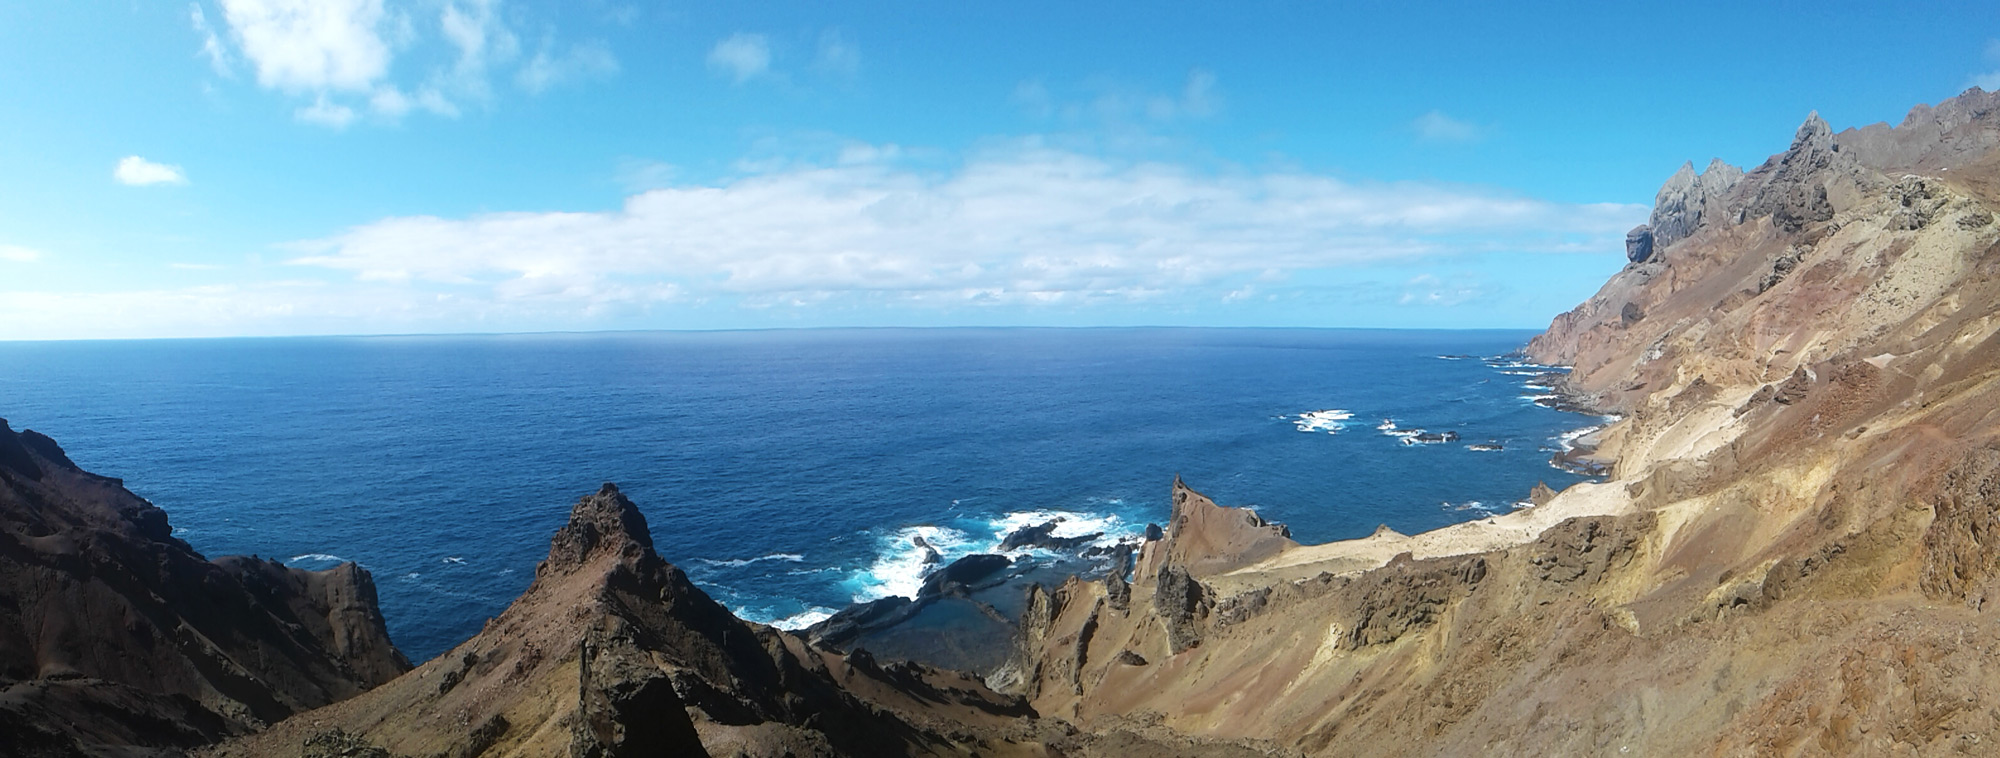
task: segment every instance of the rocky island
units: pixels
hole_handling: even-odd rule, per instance
[[[1981,754],[2000,742],[2000,632],[1983,608],[2000,590],[2000,311],[2000,96],[1976,89],[1890,125],[1838,131],[1810,115],[1785,150],[1747,172],[1721,163],[1682,167],[1659,192],[1650,221],[1626,237],[1628,266],[1524,349],[1531,361],[1572,368],[1546,382],[1570,405],[1618,415],[1577,460],[1601,468],[1606,481],[1532,493],[1533,508],[1429,532],[1305,546],[1247,509],[1226,508],[1174,479],[1171,516],[1107,576],[1036,585],[986,676],[879,657],[867,647],[868,614],[803,636],[737,620],[655,551],[641,509],[610,484],[574,503],[528,590],[470,641],[412,670],[389,643],[366,573],[353,566],[304,573],[253,558],[207,560],[170,535],[164,515],[111,480],[79,471],[46,436],[0,428],[0,721],[13,755],[416,756],[858,755],[1119,756],[1586,754]],[[931,602],[964,598],[1002,566],[987,561],[942,573]]]

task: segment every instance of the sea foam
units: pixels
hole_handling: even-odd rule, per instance
[[[1306,412],[1290,417],[1298,431],[1308,433],[1321,432],[1332,434],[1344,429],[1345,423],[1353,417],[1353,413],[1343,409],[1327,409]]]

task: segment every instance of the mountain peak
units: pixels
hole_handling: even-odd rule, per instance
[[[551,540],[550,552],[540,571],[570,571],[582,565],[600,552],[615,551],[623,558],[636,558],[653,553],[654,547],[647,521],[636,505],[613,484],[606,482],[596,493],[583,497],[573,506],[568,522],[555,533]]]

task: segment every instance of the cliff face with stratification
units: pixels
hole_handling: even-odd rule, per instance
[[[83,472],[52,439],[29,430],[16,433],[0,420],[0,727],[6,755],[142,754],[198,745],[261,727],[297,712],[345,699],[401,674],[410,666],[390,642],[368,573],[351,564],[312,573],[253,558],[227,557],[209,561],[173,536],[165,514],[112,479]]]

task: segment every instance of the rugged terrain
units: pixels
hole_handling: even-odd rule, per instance
[[[251,557],[223,557],[210,562],[173,535],[165,513],[113,480],[79,470],[52,439],[31,431],[15,432],[0,420],[0,736],[0,754],[30,756],[88,753],[140,755],[199,745],[262,727],[297,712],[342,700],[403,673],[410,666],[390,642],[369,575],[351,563],[312,573]]]
[[[2000,342],[2000,225],[2000,96],[1975,90],[1935,107],[1917,107],[1902,124],[1836,132],[1811,115],[1785,151],[1747,173],[1716,162],[1699,175],[1687,166],[1662,188],[1651,222],[1628,237],[1629,266],[1527,348],[1534,360],[1574,366],[1561,388],[1576,402],[1619,414],[1595,454],[1611,465],[1609,482],[1575,486],[1531,510],[1406,538],[1385,530],[1369,540],[1291,548],[1238,567],[1174,530],[1145,547],[1132,581],[1070,582],[1039,597],[1014,664],[995,682],[1024,693],[1040,714],[1090,724],[1137,714],[1189,735],[1255,737],[1310,754],[1983,754],[2000,747],[2000,630],[1984,607],[2000,594]],[[1174,523],[1228,523],[1204,497],[1177,491]]]
[[[1006,755],[1926,755],[2000,750],[2000,627],[1985,607],[2000,594],[2000,223],[2000,96],[1975,90],[1889,125],[1840,131],[1811,115],[1782,152],[1747,172],[1718,162],[1677,172],[1659,192],[1651,221],[1626,236],[1628,266],[1526,348],[1531,359],[1573,367],[1558,383],[1567,403],[1618,415],[1592,452],[1607,480],[1534,496],[1535,508],[1431,532],[1304,546],[1248,510],[1222,507],[1176,480],[1171,519],[1139,548],[1130,573],[1034,588],[1008,660],[983,680],[827,644],[734,619],[654,552],[640,510],[610,485],[576,503],[529,590],[471,641],[391,682],[210,749],[221,756]],[[201,671],[147,681],[156,664],[120,664],[190,638],[130,607],[149,607],[126,580],[109,581],[90,625],[63,624],[76,609],[12,588],[22,622],[0,641],[8,688],[3,714],[53,735],[60,720],[35,714],[102,691],[153,704],[100,726],[121,736],[163,709],[199,704],[228,725],[176,739],[201,741],[349,694],[398,670],[385,640],[322,587],[334,580],[252,562],[187,563],[228,588],[282,587],[210,615],[240,624],[200,632],[224,656],[257,644],[256,699]],[[111,482],[76,471],[45,438],[24,434],[0,451],[8,508],[47,517],[54,491],[110,534],[199,562],[165,532],[164,518]],[[32,518],[12,527],[5,557],[82,554]],[[282,611],[298,619],[275,636],[246,633]]]

